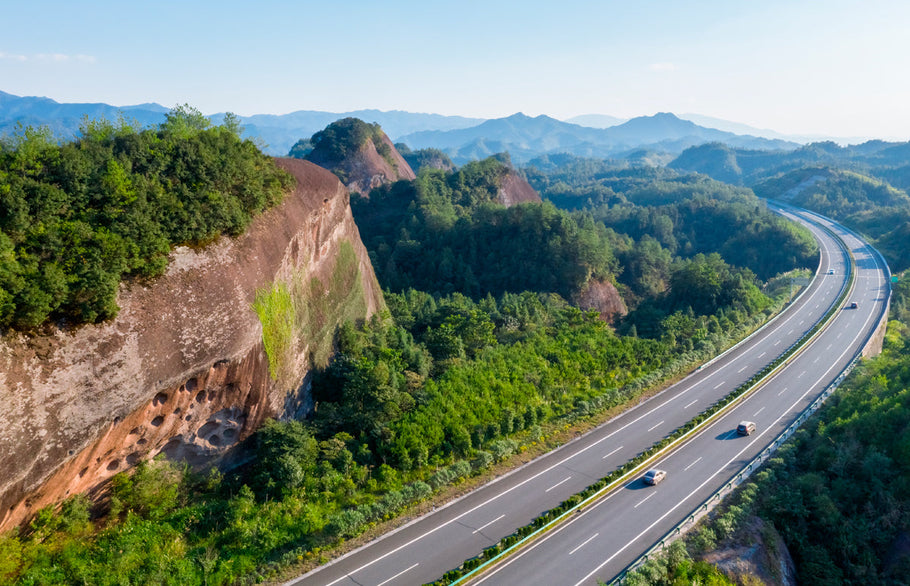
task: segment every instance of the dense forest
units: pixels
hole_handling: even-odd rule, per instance
[[[386,189],[377,189],[367,198],[353,198],[352,208],[382,286],[397,292],[410,288],[441,294],[458,292],[474,298],[490,294],[497,296],[505,292],[538,291],[555,292],[567,299],[592,277],[608,278],[618,270],[607,230],[589,217],[573,216],[550,205],[525,204],[507,208],[495,202],[501,179],[508,170],[507,165],[493,157],[483,161],[470,163],[454,172],[424,168],[415,182],[400,182]]]
[[[222,235],[241,235],[255,214],[279,202],[293,179],[278,169],[250,140],[242,140],[235,118],[228,117],[224,126],[213,127],[199,112],[184,106],[169,113],[165,122],[156,128],[139,130],[124,122],[86,121],[77,139],[58,145],[45,131],[30,129],[0,143],[0,325],[28,330],[53,319],[75,324],[109,319],[117,314],[116,293],[123,279],[148,278],[163,274],[172,245],[203,245]]]
[[[591,211],[565,211],[549,203],[505,207],[495,202],[499,181],[507,169],[502,158],[490,158],[452,171],[424,168],[415,182],[399,182],[351,203],[385,293],[389,312],[363,324],[347,324],[336,333],[337,355],[328,367],[314,374],[312,386],[316,409],[307,421],[270,422],[246,443],[251,464],[224,476],[214,472],[201,477],[162,459],[144,463],[132,475],[120,474],[113,480],[110,511],[94,517],[85,496],[70,498],[60,510],[44,509],[28,526],[0,538],[0,577],[22,584],[161,582],[224,584],[265,575],[286,564],[324,562],[323,552],[476,475],[482,479],[492,466],[527,451],[553,447],[567,426],[635,400],[646,390],[708,358],[762,322],[786,301],[788,279],[757,279],[751,269],[731,265],[715,250],[683,256],[651,236],[622,234],[607,226]],[[638,308],[617,332],[595,312],[584,312],[567,301],[573,289],[593,278],[614,279],[618,276],[631,284],[619,286],[635,298]],[[699,234],[715,216],[667,214],[671,234]],[[815,252],[797,236],[784,242],[793,257],[813,266]],[[656,196],[650,199],[655,219],[666,210]],[[693,201],[712,200],[710,187]]]
[[[761,197],[778,199],[819,212],[833,218],[866,236],[885,256],[893,270],[899,271],[910,267],[910,214],[910,143],[891,143],[883,141],[868,141],[859,145],[840,146],[832,142],[813,143],[790,152],[747,151],[716,143],[689,148],[668,166],[677,170],[701,172],[721,181],[750,187]]]

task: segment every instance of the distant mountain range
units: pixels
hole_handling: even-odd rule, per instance
[[[396,137],[422,130],[451,130],[480,124],[484,119],[396,111],[362,110],[340,113],[302,110],[283,115],[267,115],[239,116],[246,136],[258,138],[264,143],[264,149],[267,153],[278,156],[286,155],[293,144],[302,138],[308,138],[334,121],[347,117],[355,117],[371,123],[378,123],[389,136]],[[15,133],[18,123],[27,126],[48,126],[56,137],[67,139],[74,136],[78,131],[84,116],[117,120],[122,113],[127,119],[133,119],[143,126],[158,124],[164,121],[169,108],[154,103],[120,107],[97,103],[60,103],[45,97],[20,97],[0,91],[0,135]],[[219,124],[224,120],[224,112],[208,116],[214,123]]]
[[[294,143],[315,133],[341,117],[354,117],[379,124],[394,142],[403,142],[413,149],[432,147],[446,152],[458,164],[507,151],[517,164],[545,154],[566,153],[584,157],[646,159],[654,157],[672,157],[691,146],[717,142],[741,149],[762,150],[791,150],[798,147],[798,143],[772,131],[765,131],[717,119],[702,117],[704,125],[666,113],[626,120],[594,113],[562,121],[546,116],[530,117],[520,113],[504,118],[490,120],[399,111],[362,110],[339,113],[303,110],[283,115],[254,115],[240,118],[246,136],[257,138],[269,154],[286,155]],[[170,109],[155,103],[119,107],[100,103],[59,103],[49,98],[17,96],[0,91],[0,135],[14,133],[18,125],[47,126],[57,137],[70,138],[76,134],[84,117],[115,120],[122,115],[144,126],[161,123]],[[223,122],[224,113],[208,116],[215,123]],[[737,130],[718,129],[718,125]]]
[[[688,147],[706,143],[717,142],[740,148],[759,150],[791,150],[798,147],[798,143],[783,140],[741,135],[701,126],[668,113],[634,118],[624,123],[604,128],[593,128],[560,121],[544,115],[532,117],[519,113],[505,118],[488,120],[476,126],[453,130],[422,131],[404,136],[399,139],[413,149],[436,148],[445,151],[457,163],[485,157],[498,152],[508,151],[514,162],[521,163],[545,154],[568,153],[578,156],[602,158],[621,158],[635,151],[637,157],[642,149],[667,153],[680,153]]]

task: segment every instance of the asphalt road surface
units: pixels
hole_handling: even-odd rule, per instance
[[[818,272],[807,291],[767,327],[665,391],[585,435],[442,508],[376,540],[355,551],[288,583],[295,585],[409,585],[430,582],[600,478],[607,475],[756,374],[804,334],[828,311],[846,284],[849,262],[840,244],[825,231],[812,227],[822,249]],[[489,584],[591,584],[612,578],[727,480],[771,441],[853,357],[875,322],[889,289],[873,252],[854,235],[843,236],[854,251],[858,270],[854,295],[847,301],[858,301],[859,309],[842,311],[832,326],[767,386],[657,465],[669,472],[666,480],[656,487],[647,487],[638,479],[618,489],[602,501],[483,578]],[[741,418],[757,422],[757,432],[743,439],[731,432]]]

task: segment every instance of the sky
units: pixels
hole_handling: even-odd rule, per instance
[[[583,114],[604,114],[624,118],[663,112],[702,114],[783,133],[910,140],[910,32],[910,3],[905,0],[736,0],[522,1],[464,0],[460,2],[325,0],[235,2],[194,0],[143,2],[3,1],[3,34],[0,38],[0,90],[19,96],[45,96],[61,102],[101,102],[121,106],[150,102],[171,106],[187,103],[207,114],[228,111],[243,115],[313,110],[340,112],[369,108],[493,118],[521,112],[564,119]]]

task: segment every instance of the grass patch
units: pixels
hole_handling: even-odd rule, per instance
[[[343,322],[363,320],[367,314],[367,303],[357,256],[351,241],[342,241],[336,261],[327,284],[315,276],[307,280],[302,270],[293,277],[290,285],[279,281],[257,291],[253,307],[262,325],[264,346],[268,358],[270,376],[274,381],[291,374],[290,370],[295,354],[307,348],[310,366],[326,366],[333,351],[335,330]]]
[[[273,380],[277,380],[282,370],[287,363],[286,358],[292,347],[295,325],[297,321],[295,304],[290,291],[284,283],[276,282],[271,287],[258,290],[253,306],[262,325],[263,341],[269,364],[269,372]]]

